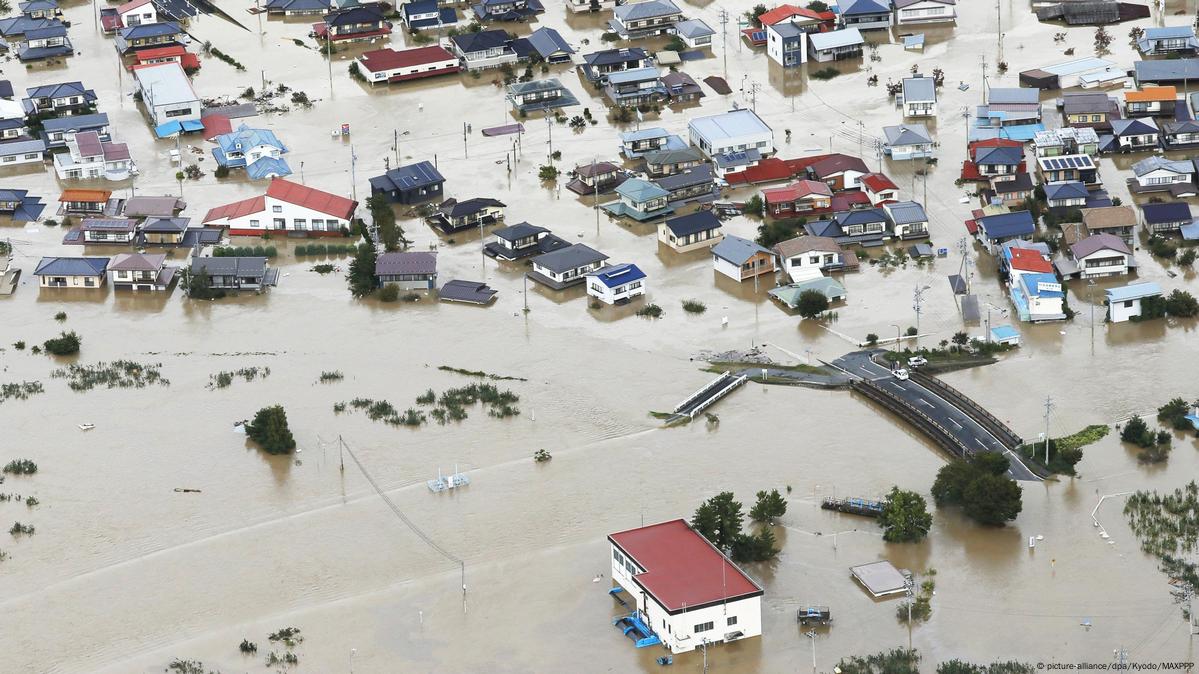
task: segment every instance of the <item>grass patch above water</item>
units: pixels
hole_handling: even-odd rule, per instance
[[[473,371],[446,365],[439,365],[438,370],[460,374],[466,376],[484,378],[497,381],[527,381],[527,379],[520,377],[506,376],[489,373],[482,371]]]
[[[0,404],[10,399],[24,400],[33,395],[43,393],[44,389],[41,382],[36,381],[28,382],[0,384]]]
[[[663,315],[664,311],[659,305],[650,303],[635,312],[637,316],[657,319]]]
[[[338,371],[323,371],[318,380],[319,383],[330,383],[343,380],[344,376],[342,372]]]
[[[706,312],[706,306],[703,302],[693,299],[690,299],[682,301],[682,307],[686,313],[700,314]]]
[[[269,376],[271,372],[269,367],[264,367],[260,368],[256,366],[248,368],[242,368],[236,371],[224,371],[211,375],[207,388],[212,389],[226,388],[232,384],[235,378],[241,378],[248,383],[260,377],[265,378]]]
[[[170,381],[161,376],[159,369],[162,363],[146,364],[123,360],[117,360],[110,363],[103,362],[92,365],[73,364],[65,368],[61,368],[52,372],[51,377],[66,379],[69,387],[76,392],[88,391],[99,386],[109,388],[142,388],[152,385],[169,386]]]

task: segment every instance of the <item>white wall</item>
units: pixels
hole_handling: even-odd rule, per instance
[[[1125,322],[1129,320],[1133,317],[1141,315],[1141,298],[1127,301],[1132,305],[1127,307],[1124,301],[1109,302],[1109,311],[1110,321],[1114,323]]]
[[[742,280],[740,267],[714,255],[713,254],[714,268],[716,271],[733,279],[739,282]]]
[[[610,288],[594,277],[589,277],[586,282],[588,295],[594,297],[607,304],[615,304],[617,300],[630,299],[646,294],[645,278],[635,283],[640,283],[639,287],[630,290],[627,283],[616,288]]]
[[[349,227],[349,221],[307,208],[281,201],[268,196],[265,200],[265,210],[229,220],[228,227],[233,230],[274,231],[339,231],[341,227]],[[313,220],[322,220],[322,229],[314,229]],[[304,220],[304,230],[297,227],[296,219]],[[284,220],[282,228],[275,224],[274,220],[280,218]],[[280,212],[274,212],[275,205],[280,207]]]

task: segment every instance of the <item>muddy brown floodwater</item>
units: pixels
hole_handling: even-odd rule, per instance
[[[223,672],[265,671],[261,659],[240,656],[236,644],[293,624],[305,633],[297,672],[654,671],[653,652],[636,650],[610,626],[617,609],[608,596],[608,532],[690,514],[701,500],[728,489],[747,501],[757,489],[791,486],[777,564],[747,567],[764,586],[764,637],[709,651],[712,672],[791,672],[806,668],[814,646],[819,670],[829,672],[839,657],[907,645],[892,602],[870,601],[848,578],[847,566],[883,558],[913,570],[938,570],[932,619],[914,630],[913,642],[929,663],[949,658],[1108,662],[1121,645],[1135,662],[1196,660],[1193,642],[1155,562],[1140,552],[1112,498],[1097,513],[1113,542],[1100,540],[1090,515],[1100,496],[1143,488],[1171,489],[1199,473],[1195,441],[1180,438],[1167,465],[1146,469],[1113,435],[1087,449],[1079,478],[1024,486],[1024,511],[1008,528],[982,529],[949,512],[939,512],[929,539],[918,545],[885,545],[874,523],[819,510],[823,495],[878,496],[895,484],[926,493],[944,457],[903,425],[846,393],[750,385],[715,407],[722,423],[662,430],[646,412],[668,408],[708,379],[691,355],[764,343],[829,360],[851,348],[846,339],[779,311],[760,289],[715,277],[706,257],[660,252],[651,229],[596,219],[589,203],[539,183],[535,175],[548,150],[546,124],[528,119],[519,162],[505,170],[511,137],[482,138],[480,128],[512,121],[501,87],[465,76],[371,90],[347,77],[348,54],[337,54],[332,73],[306,36],[308,20],[258,21],[241,2],[218,2],[250,30],[204,16],[190,30],[249,66],[243,73],[209,57],[194,82],[202,97],[233,95],[266,79],[308,92],[314,108],[261,118],[291,148],[290,163],[310,186],[365,199],[368,177],[381,172],[396,131],[404,161],[436,158],[452,197],[500,197],[510,222],[530,221],[644,268],[662,320],[642,320],[622,310],[591,311],[578,292],[557,295],[531,288],[525,315],[520,270],[482,261],[477,234],[440,238],[415,220],[402,221],[418,249],[437,248],[443,278],[483,279],[501,292],[494,308],[353,301],[340,275],[318,276],[281,241],[282,284],[268,295],[189,303],[182,295],[38,292],[29,275],[41,255],[79,253],[60,244],[61,228],[3,223],[27,282],[0,304],[0,381],[41,380],[46,394],[0,405],[0,460],[26,456],[40,465],[36,477],[10,478],[3,489],[37,495],[43,505],[0,504],[0,518],[36,524],[37,535],[0,544],[11,557],[0,566],[0,672],[159,672],[174,658],[193,658]],[[746,93],[759,82],[756,109],[775,129],[781,157],[858,149],[857,122],[872,136],[900,119],[881,87],[866,86],[870,66],[884,84],[916,65],[948,74],[935,131],[942,146],[927,186],[933,244],[956,249],[969,208],[953,181],[965,153],[965,110],[980,102],[980,59],[996,60],[996,20],[992,3],[969,0],[955,29],[932,29],[923,55],[882,44],[882,62],[836,64],[846,74],[826,83],[783,71],[729,35],[726,69],[734,92],[645,122],[683,133],[689,116],[751,103]],[[1043,399],[1053,396],[1050,430],[1055,435],[1149,411],[1174,394],[1195,398],[1195,323],[1104,326],[1100,292],[1093,326],[1085,287],[1073,286],[1071,323],[1022,327],[1025,345],[996,365],[945,377],[1031,439],[1043,428]],[[90,4],[65,2],[79,56],[56,68],[5,66],[18,92],[31,84],[78,78],[92,88],[141,168],[139,194],[176,193],[167,141],[154,141],[110,45],[93,27]],[[915,323],[911,289],[927,284],[920,329],[936,342],[964,327],[944,276],[959,269],[955,255],[929,266],[846,276],[850,297],[833,329],[857,337]],[[501,421],[477,412],[461,424],[406,430],[331,411],[333,403],[358,396],[389,399],[402,409],[429,386],[441,390],[467,380],[435,368],[443,364],[529,378],[502,384],[521,395],[521,416]],[[48,372],[59,363],[8,347],[19,339],[35,344],[58,332],[57,311],[83,336],[82,362],[128,358],[161,364],[170,387],[73,393]],[[1023,2],[1001,1],[1009,72],[991,84],[1016,87],[1018,71],[1062,59],[1066,45],[1090,54],[1092,29],[1038,25]],[[302,452],[284,459],[248,448],[231,424],[274,402],[285,405]],[[565,166],[616,157],[616,129],[604,121],[579,133],[557,125],[552,138]],[[466,606],[457,565],[438,554],[392,514],[353,465],[339,470],[340,434],[401,510],[442,548],[465,561]],[[259,192],[263,185],[208,177],[182,185],[190,215]],[[571,17],[552,0],[538,24],[553,26],[585,51],[597,48],[602,16]],[[831,605],[836,623],[809,643],[794,623],[794,609],[808,602]],[[36,170],[3,176],[3,186],[28,189],[52,203],[61,189],[51,173]],[[971,249],[982,301],[1007,309],[991,260]],[[473,479],[459,494],[431,495],[423,481],[457,465]],[[269,365],[271,377],[208,391],[210,373]],[[1195,285],[1191,271],[1172,277],[1142,249],[1140,277],[1174,288]],[[685,3],[685,11],[716,27],[721,6],[738,15],[753,3]],[[597,114],[604,106],[570,69],[555,67],[556,74]],[[883,161],[883,169],[922,200],[925,187],[904,163]],[[696,79],[725,71],[719,37],[712,57],[685,66]],[[1197,7],[1192,0],[1166,3],[1169,24],[1186,23]],[[1102,159],[1108,190],[1128,200],[1122,171]],[[1112,29],[1116,62],[1132,61],[1124,23]],[[751,237],[756,223],[742,217],[725,224],[730,233]],[[688,316],[679,303],[692,297],[708,303],[707,313]],[[700,671],[699,653],[676,658],[675,670]],[[315,384],[323,369],[345,372],[340,383]],[[342,122],[352,126],[350,139],[329,139]],[[529,458],[540,447],[555,457],[545,465]],[[474,128],[463,147],[462,122]]]

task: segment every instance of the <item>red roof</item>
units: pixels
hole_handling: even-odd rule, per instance
[[[960,176],[961,180],[984,180],[987,178],[981,175],[976,164],[973,162],[968,160],[963,162],[962,170]]]
[[[860,178],[860,182],[868,189],[876,194],[886,190],[898,190],[897,186],[887,175],[880,173],[870,173]]]
[[[964,223],[967,230],[971,235],[977,234],[978,230],[978,224],[976,220],[971,219],[969,220],[965,220]]]
[[[109,190],[75,188],[71,188],[63,191],[60,196],[59,202],[94,203],[106,203],[113,193]]]
[[[343,197],[312,188],[280,178],[275,178],[271,183],[265,195],[279,200],[347,220],[351,218],[358,204],[357,202]]]
[[[201,223],[207,224],[217,220],[239,218],[251,214],[265,211],[265,197],[257,196],[210,209]]]
[[[808,166],[834,155],[825,154],[795,159],[784,160],[776,157],[763,158],[758,164],[737,172],[726,174],[726,180],[731,184],[751,184],[787,180],[800,175],[806,176]]]
[[[842,191],[833,195],[831,202],[831,207],[834,212],[841,212],[850,210],[861,207],[868,207],[872,205],[869,196],[860,191]]]
[[[1010,251],[1011,256],[1010,263],[1011,268],[1023,271],[1039,273],[1053,273],[1053,268],[1051,263],[1043,257],[1039,251],[1031,249],[1017,248],[1012,248]]]
[[[788,4],[783,4],[758,16],[758,20],[763,27],[771,25],[787,19],[793,16],[800,14],[802,10],[798,7]]]
[[[232,132],[231,122],[225,115],[215,114],[202,117],[201,122],[204,127],[204,139],[211,140],[217,136]]]
[[[138,8],[151,2],[151,0],[130,0],[130,1],[118,6],[116,9],[117,13],[121,15]]]
[[[134,58],[141,62],[154,58],[160,58],[174,56],[182,56],[187,50],[181,45],[171,45],[167,46],[141,50],[134,53]]]
[[[979,140],[968,143],[968,153],[973,157],[973,150],[977,148],[1004,147],[1008,147],[1023,148],[1023,142],[1000,138],[992,138],[990,139]]]
[[[634,580],[661,605],[669,612],[694,609],[728,600],[761,595],[763,590],[682,519],[670,521],[612,534],[608,538],[646,572],[634,575]]]
[[[418,48],[397,51],[387,48],[369,51],[360,55],[361,63],[369,72],[377,72],[446,61],[455,61],[456,59],[451,53],[439,46],[427,46]]]
[[[809,180],[800,180],[792,184],[784,187],[763,190],[763,195],[767,203],[774,203],[792,201],[809,196],[817,196],[832,197],[832,191],[825,183]]]

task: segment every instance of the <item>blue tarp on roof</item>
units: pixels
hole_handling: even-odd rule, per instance
[[[171,121],[155,127],[155,132],[158,138],[165,138],[174,136],[181,133],[189,133],[202,131],[204,127],[202,123],[198,120],[185,120],[183,121]]]

